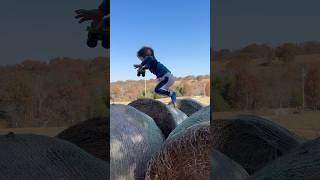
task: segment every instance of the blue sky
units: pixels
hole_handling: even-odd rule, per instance
[[[212,9],[211,8],[212,18],[211,28],[212,32],[212,45],[215,49],[220,48],[236,48],[243,47],[251,43],[268,43],[276,45],[286,42],[299,42],[320,40],[319,31],[320,33],[320,25],[319,21],[320,13],[319,9],[320,5],[320,0],[309,0],[305,1],[301,0],[213,0]]]
[[[111,63],[111,81],[133,79],[141,79],[136,76],[136,71],[133,67],[133,64],[142,62],[135,56],[138,49],[145,45],[153,47],[155,51],[155,55],[159,61],[169,68],[175,76],[200,75],[210,74],[210,0],[204,0],[199,1],[189,0],[163,0],[159,1],[153,0],[111,0],[111,47],[110,51]],[[147,79],[155,77],[148,71]]]
[[[29,0],[25,1],[21,0],[1,0],[0,13],[1,26],[0,31],[0,45],[1,49],[0,60],[0,64],[13,64],[18,63],[26,59],[35,59],[45,61],[57,57],[90,58],[98,56],[105,56],[107,52],[105,49],[99,47],[94,49],[91,49],[86,46],[86,35],[87,37],[86,27],[88,23],[79,25],[74,17],[75,15],[74,10],[81,8],[88,9],[97,8],[101,1],[97,0]]]

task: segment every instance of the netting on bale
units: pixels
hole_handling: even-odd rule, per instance
[[[80,123],[70,127],[63,131],[57,135],[58,138],[66,140],[75,144],[89,153],[93,155],[98,158],[109,161],[109,153],[108,155],[107,151],[109,148],[109,140],[106,138],[109,138],[109,127],[106,126],[107,121],[109,121],[107,117],[102,117],[98,118],[93,118]]]
[[[109,175],[106,169],[109,167],[106,161],[94,157],[75,145],[66,141],[55,138],[44,136],[28,134],[17,135],[12,133],[10,134],[0,136],[0,175],[1,179],[70,179],[77,179],[81,180],[94,179],[108,179]]]
[[[249,176],[245,169],[241,166],[220,152],[216,150],[212,150],[212,152],[210,156],[211,160],[211,180],[243,180]]]
[[[183,112],[188,116],[190,116],[194,113],[198,111],[205,106],[201,103],[191,98],[185,98],[183,99],[178,99],[177,102],[177,108],[179,109]]]
[[[152,118],[145,114],[130,106],[124,105],[111,105],[110,117],[110,172],[111,174],[110,179],[118,180],[123,179],[138,179],[136,180],[144,179],[147,163],[155,152],[159,150],[164,140],[162,134],[160,130],[152,119]]]
[[[182,131],[183,131],[188,128],[198,123],[204,122],[206,121],[210,121],[210,106],[205,106],[207,107],[204,107],[200,110],[195,113],[189,117],[176,127],[170,134],[168,138],[170,138],[175,135]]]
[[[212,132],[212,143],[213,147],[229,157],[244,167],[250,175],[265,166],[269,162],[287,153],[287,152],[303,143],[303,139],[297,136],[291,132],[275,123],[269,120],[253,115],[241,115],[225,119],[216,119],[211,122]]]
[[[183,131],[178,134],[173,138],[166,140],[160,151],[155,154],[149,162],[146,177],[147,180],[179,180],[186,179],[190,180],[209,179],[210,177],[210,141],[209,143],[210,135],[210,125],[209,121],[197,124]]]
[[[249,178],[247,180],[260,180],[264,179],[281,180],[316,180],[320,179],[320,138],[310,141],[309,141],[298,147],[294,149],[289,153],[272,162]]]
[[[176,109],[161,102],[157,100],[145,98],[143,99],[139,99],[127,104],[150,116],[161,130],[165,138],[166,138],[175,127],[186,119],[188,117],[183,112],[178,109]]]

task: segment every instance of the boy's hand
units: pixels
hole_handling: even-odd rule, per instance
[[[104,16],[102,11],[100,9],[96,9],[90,10],[79,9],[74,12],[78,15],[74,18],[80,19],[79,22],[80,23],[91,20],[94,20],[92,21],[96,24],[100,24],[98,23],[102,22],[103,16]]]
[[[134,64],[134,68],[140,68],[142,66],[139,64]]]

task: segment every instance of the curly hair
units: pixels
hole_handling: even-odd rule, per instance
[[[154,58],[154,50],[150,47],[144,46],[137,52],[137,56],[139,57],[143,57],[143,58],[147,56],[153,56]]]

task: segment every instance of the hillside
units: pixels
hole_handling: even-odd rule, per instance
[[[217,111],[242,110],[269,108],[307,108],[317,110],[320,108],[320,42],[306,42],[301,44],[285,43],[275,47],[265,44],[252,44],[240,49],[234,50],[229,50],[225,49],[212,52],[213,56],[212,62],[213,76],[212,86],[214,93],[214,103]]]

